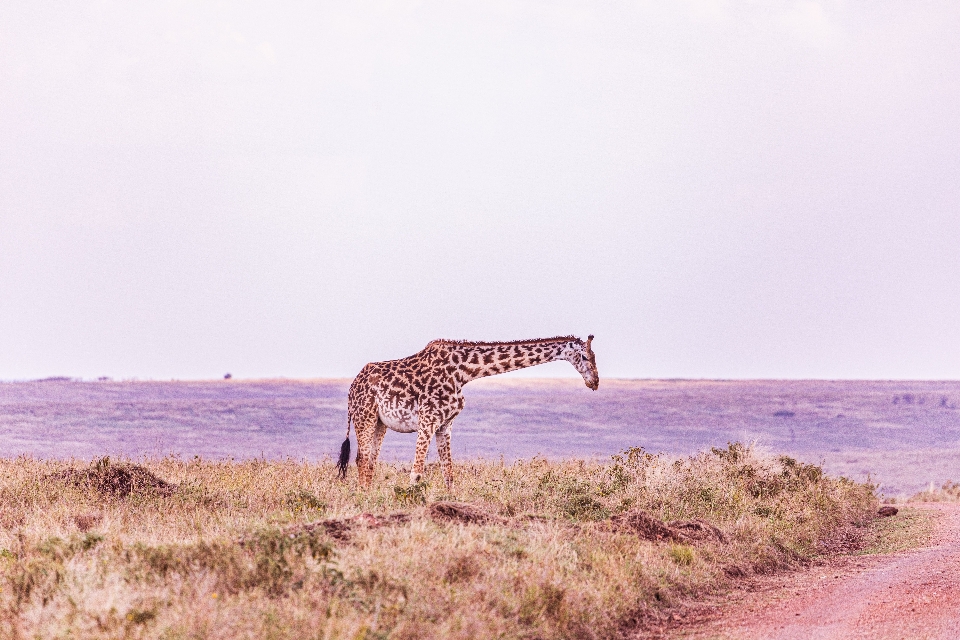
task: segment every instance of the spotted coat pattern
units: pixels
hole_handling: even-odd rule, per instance
[[[464,407],[462,386],[475,379],[559,360],[569,361],[582,376],[587,387],[597,390],[599,381],[591,335],[585,342],[573,336],[506,342],[478,342],[434,340],[418,353],[402,359],[367,364],[355,378],[349,390],[347,437],[353,423],[357,439],[357,463],[360,485],[370,486],[386,429],[418,433],[411,482],[418,482],[423,473],[430,440],[435,437],[442,472],[447,486],[452,488],[453,474],[450,445],[452,422]]]

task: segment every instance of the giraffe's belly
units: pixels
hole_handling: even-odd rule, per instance
[[[417,432],[419,426],[418,413],[416,407],[401,406],[394,406],[380,407],[379,412],[379,418],[389,429],[403,433]]]

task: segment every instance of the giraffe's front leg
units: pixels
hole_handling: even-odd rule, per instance
[[[425,463],[430,441],[442,424],[436,415],[431,411],[424,411],[422,406],[418,417],[419,427],[414,463],[410,478],[412,483],[417,483],[422,479],[425,469]]]
[[[430,441],[435,429],[430,425],[424,425],[422,419],[421,421],[417,441],[414,462],[410,477],[411,483],[415,484],[421,481],[425,468],[425,463]]]
[[[448,491],[452,490],[454,478],[452,465],[451,444],[451,423],[449,422],[436,431],[437,451],[440,462],[441,469],[445,482]]]

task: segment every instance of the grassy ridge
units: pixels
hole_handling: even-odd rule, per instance
[[[872,519],[877,503],[871,486],[824,476],[820,468],[785,458],[767,458],[736,444],[681,460],[632,449],[608,462],[533,459],[512,464],[479,461],[456,464],[457,489],[448,495],[436,468],[429,469],[426,483],[409,487],[401,466],[380,465],[373,491],[359,492],[353,471],[347,483],[335,482],[333,464],[274,461],[221,462],[167,458],[140,462],[147,470],[176,486],[135,484],[129,496],[90,481],[76,463],[22,459],[0,461],[0,637],[139,638],[422,638],[426,637],[607,638],[663,615],[681,598],[720,587],[735,576],[787,566],[832,549]],[[609,516],[638,509],[664,521],[703,518],[724,532],[727,542],[652,542],[609,525]],[[442,498],[468,502],[494,517],[484,524],[460,524],[431,519],[427,505]]]

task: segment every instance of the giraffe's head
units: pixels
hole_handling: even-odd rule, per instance
[[[590,334],[586,342],[577,339],[570,344],[569,354],[567,358],[581,375],[587,387],[593,390],[597,390],[599,383],[599,374],[597,368],[595,355],[591,347],[594,336]]]

